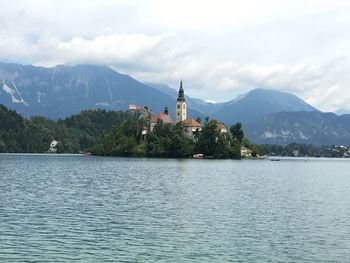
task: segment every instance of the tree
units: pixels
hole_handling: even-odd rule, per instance
[[[230,149],[230,157],[236,159],[242,158],[241,157],[241,146],[245,144],[249,144],[249,141],[244,137],[244,133],[242,129],[242,126],[240,122],[238,122],[230,127],[231,138]]]
[[[0,141],[0,152],[5,152],[6,150],[6,145],[1,139]]]
[[[219,133],[217,130],[217,121],[215,120],[210,120],[206,117],[205,123],[199,136],[198,143],[197,152],[202,153],[205,155],[209,156],[213,156],[215,152],[216,145]]]
[[[220,133],[218,134],[218,138],[217,140],[214,155],[213,153],[214,158],[222,159],[229,158],[230,156],[230,143],[226,133]]]
[[[244,131],[243,133],[241,122],[237,122],[237,123],[231,126],[230,129],[231,134],[232,138],[232,139],[237,140],[238,143],[241,144],[243,139],[244,139]]]
[[[235,140],[231,140],[229,154],[230,158],[235,159],[240,159],[241,157],[241,145]]]
[[[221,132],[218,128],[218,122],[215,120],[210,120],[206,118],[206,120],[201,132],[199,134],[198,138],[198,142],[196,146],[196,152],[201,153],[207,156],[210,156],[216,158],[230,158],[230,138],[229,134],[225,133],[221,133]]]
[[[171,132],[169,135],[171,140],[170,147],[170,157],[188,157],[193,155],[194,151],[194,145],[193,141],[185,137],[183,131],[183,124],[180,122],[178,123],[172,127]]]

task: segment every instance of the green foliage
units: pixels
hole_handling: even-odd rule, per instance
[[[235,159],[240,159],[241,157],[241,145],[236,142],[232,142],[234,143],[231,143],[230,150],[229,155],[230,153],[230,158]]]
[[[172,158],[177,157],[189,157],[193,155],[194,147],[193,141],[185,137],[182,131],[183,126],[179,123],[173,126],[159,122],[154,126],[153,131],[149,132],[145,137],[140,136],[143,127],[147,124],[145,119],[141,118],[135,119],[129,115],[121,125],[117,126],[104,136],[100,143],[93,148],[93,153],[99,155],[128,156],[166,157]]]
[[[62,120],[55,121],[42,117],[33,117],[27,121],[14,111],[9,110],[0,104],[0,152],[27,152],[42,153],[48,151],[50,143],[54,140],[58,141],[56,148],[58,153],[75,153],[89,151],[96,155],[155,157],[184,158],[192,157],[194,153],[203,153],[206,157],[219,158],[240,158],[240,146],[244,145],[249,148],[255,149],[244,136],[240,122],[230,128],[231,134],[227,132],[221,132],[216,121],[206,117],[202,131],[197,130],[192,138],[186,137],[182,123],[171,125],[158,122],[150,132],[149,115],[135,111],[129,112],[97,110],[88,110]],[[145,129],[149,130],[146,135],[142,133]],[[260,151],[257,147],[256,152]]]
[[[216,158],[222,159],[226,159],[230,157],[230,139],[227,133],[220,133],[217,140],[214,154],[212,155]]]
[[[58,153],[77,153],[80,151],[88,151],[115,125],[119,125],[130,116],[134,116],[134,118],[139,115],[129,112],[125,113],[121,111],[90,110],[84,111],[79,114],[70,117],[63,120],[54,121],[43,117],[33,117],[28,121],[15,112],[8,109],[4,106],[0,104],[0,152],[23,152],[42,153],[48,151],[49,145],[54,139],[58,141],[57,150]]]
[[[209,118],[206,118],[205,121],[204,127],[203,127],[201,132],[199,135],[197,151],[207,156],[213,156],[216,151],[216,146],[219,134],[219,132],[217,129],[217,121],[215,120],[209,120]]]
[[[245,136],[242,141],[242,146],[246,147],[247,148],[252,150],[252,155],[253,157],[257,157],[258,155],[262,155],[262,150],[260,146],[255,144],[250,143],[248,139]]]
[[[198,143],[196,148],[196,152],[201,153],[207,156],[210,156],[214,158],[240,158],[240,143],[227,132],[221,132],[218,128],[218,122],[215,120],[209,120],[209,118],[206,118],[204,126],[202,130],[199,134]]]
[[[129,113],[125,113],[121,111],[92,110],[87,110],[80,113],[81,114],[74,115],[58,122],[67,127],[69,133],[74,135],[74,136],[78,141],[79,148],[83,151],[87,151],[97,143],[113,126],[121,124]]]
[[[18,114],[15,111],[9,110],[4,106],[0,104],[0,139],[2,143],[0,148],[1,152],[23,152],[24,145],[23,145],[25,137],[25,126],[24,119]]]
[[[6,144],[1,140],[0,141],[0,152],[5,152],[6,148]]]
[[[309,144],[303,144],[291,143],[287,145],[260,145],[261,153],[269,155],[287,156],[312,157],[326,157],[333,158],[350,157],[349,151],[350,148],[342,146],[317,146]]]
[[[137,115],[130,115],[126,114],[123,118],[124,120],[121,124],[116,126],[102,138],[102,140],[92,148],[92,152],[97,155],[127,156],[134,156],[132,155],[140,156],[143,151],[142,147],[137,147],[141,139],[142,129],[146,123],[144,119]]]
[[[242,126],[240,122],[236,123],[236,124],[231,126],[230,129],[231,134],[233,139],[237,141],[237,142],[241,144],[244,138],[244,133],[242,129]]]
[[[251,147],[250,143],[246,137],[244,136],[244,132],[243,132],[241,123],[239,122],[230,127],[231,137],[231,142],[230,157],[233,158],[237,159],[241,158],[241,147],[244,146],[250,149],[251,149]],[[254,153],[255,155],[256,157],[256,153]]]

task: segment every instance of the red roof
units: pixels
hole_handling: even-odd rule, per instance
[[[185,127],[202,127],[202,125],[200,123],[193,119],[187,119],[182,122]]]
[[[159,121],[163,121],[161,122],[166,123],[173,124],[174,122],[171,117],[171,116],[162,112],[158,113],[154,116],[152,118],[150,122],[153,123],[157,123]]]

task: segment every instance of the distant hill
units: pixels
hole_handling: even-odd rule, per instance
[[[79,65],[73,66],[61,65],[51,68],[47,68],[16,64],[0,63],[0,78],[2,87],[0,89],[0,102],[10,108],[15,110],[19,113],[26,117],[37,115],[45,116],[51,118],[62,118],[78,112],[84,109],[92,109],[99,108],[111,110],[121,109],[125,111],[130,103],[149,106],[154,112],[163,111],[165,105],[173,105],[175,102],[173,98],[162,92],[141,83],[127,75],[119,73],[105,66],[87,65]],[[169,107],[171,113],[175,111]]]
[[[38,115],[53,119],[64,118],[80,112],[87,109],[126,110],[129,104],[146,105],[151,109],[153,113],[163,111],[164,107],[168,106],[170,113],[174,118],[175,104],[177,96],[177,91],[164,84],[142,83],[127,75],[118,73],[108,67],[96,65],[61,65],[50,68],[0,62],[0,103],[26,117]],[[291,142],[308,143],[320,145],[327,144],[350,144],[350,138],[350,115],[344,115],[338,116],[331,113],[322,113],[296,96],[288,93],[265,89],[255,89],[232,100],[221,103],[210,103],[199,99],[186,96],[189,118],[199,117],[203,119],[207,116],[224,122],[228,125],[241,121],[248,138],[257,143],[272,143],[283,144]],[[22,117],[4,109],[2,113],[6,112],[18,121],[19,125],[23,122]],[[187,87],[185,83],[184,88],[186,93]],[[347,113],[345,110],[337,113]]]
[[[23,116],[28,117],[35,115],[41,115],[52,119],[63,118],[86,109],[126,110],[129,104],[146,105],[155,113],[163,110],[166,105],[169,109],[170,113],[174,118],[175,105],[177,91],[163,84],[148,83],[144,84],[127,75],[118,73],[108,67],[96,65],[79,65],[73,66],[61,65],[50,68],[39,67],[9,63],[0,63],[0,102],[10,108],[15,110]],[[265,89],[255,89],[228,102],[218,103],[210,103],[199,99],[186,96],[186,101],[188,105],[188,116],[192,118],[201,117],[202,119],[208,116],[230,124],[240,121],[245,124],[256,122],[266,114],[284,111],[313,111],[317,110],[299,98],[291,94]],[[185,83],[184,88],[186,92],[187,87]]]
[[[334,113],[339,116],[347,114],[350,114],[350,110],[344,109],[339,109],[334,112]]]
[[[213,115],[225,122],[230,123],[234,123],[240,121],[246,124],[255,122],[267,114],[279,112],[313,111],[317,111],[317,109],[308,104],[293,94],[266,89],[256,89],[239,96],[235,99],[223,104]]]
[[[0,103],[0,153],[7,152],[43,153],[47,151],[51,142],[55,139],[59,141],[57,151],[61,153],[77,153],[80,151],[86,151],[90,149],[108,132],[116,125],[119,125],[127,119],[132,118],[139,120],[139,112],[127,111],[86,110],[67,118],[55,121],[42,117],[33,117],[29,119],[25,119],[14,110],[10,110],[5,106]]]
[[[253,142],[260,144],[286,144],[294,142],[299,143],[304,143],[318,145],[350,145],[350,115],[346,115],[338,116],[333,113],[315,112],[283,112],[267,115],[257,122],[243,127],[247,137]]]
[[[185,96],[186,102],[188,109],[188,115],[192,117],[193,118],[199,117],[203,119],[207,116],[211,116],[210,108],[211,106],[210,104],[203,101],[204,100],[192,98],[186,95]],[[175,100],[176,100],[178,95],[178,91],[169,87],[169,86],[165,84],[151,83],[145,83],[145,85],[149,86],[158,90],[159,91],[164,93],[170,96]],[[186,85],[185,88],[185,94],[186,92]]]
[[[293,94],[266,89],[255,89],[245,94],[243,94],[230,101],[221,103],[211,103],[203,101],[203,100],[186,96],[186,100],[188,107],[200,113],[204,116],[212,117],[230,124],[240,121],[246,124],[256,122],[262,117],[267,114],[285,111],[319,111]],[[177,91],[164,84],[146,83],[150,86],[171,96],[176,99],[177,95]]]

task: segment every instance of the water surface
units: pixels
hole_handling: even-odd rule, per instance
[[[54,155],[0,155],[0,262],[219,262],[350,262],[350,161],[346,160],[282,160],[278,162],[260,161],[136,159]]]

